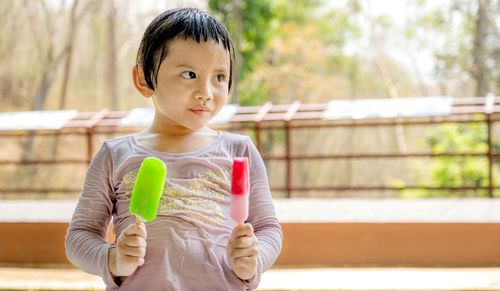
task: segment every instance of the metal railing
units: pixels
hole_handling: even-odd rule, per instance
[[[241,106],[228,124],[220,127],[231,131],[250,130],[254,132],[256,147],[263,153],[262,132],[266,130],[284,130],[285,151],[283,155],[263,155],[264,161],[285,161],[285,187],[276,187],[271,184],[271,190],[285,192],[287,197],[291,197],[291,193],[295,191],[342,191],[401,190],[401,188],[386,186],[338,186],[292,187],[292,165],[293,161],[316,160],[360,159],[393,159],[413,157],[486,157],[488,161],[488,186],[439,187],[407,186],[403,189],[454,190],[487,190],[489,197],[493,197],[493,191],[500,188],[493,180],[493,170],[494,158],[500,156],[500,151],[494,151],[492,144],[493,139],[492,132],[493,123],[500,121],[500,97],[489,95],[484,97],[454,98],[450,116],[435,116],[415,119],[409,118],[376,119],[358,120],[322,120],[323,114],[329,104],[302,104],[298,102],[285,105],[275,105],[271,103],[267,103],[261,106]],[[445,153],[436,154],[412,152],[381,154],[336,154],[322,155],[292,154],[291,132],[296,129],[357,127],[371,127],[403,125],[407,126],[440,124],[443,123],[486,123],[488,151],[480,153],[475,152]],[[14,131],[0,131],[0,138],[5,138],[17,136],[44,136],[81,135],[86,137],[86,150],[87,154],[85,159],[36,159],[14,160],[0,160],[0,166],[9,165],[89,164],[94,154],[95,143],[94,136],[98,134],[116,134],[137,132],[138,128],[133,128],[120,126],[121,119],[127,115],[129,111],[113,111],[104,110],[97,112],[84,112],[80,113],[60,130]],[[25,188],[0,188],[0,194],[5,193],[78,193],[82,189],[61,189],[45,188],[41,189]],[[315,121],[315,124],[307,124],[303,121]],[[475,115],[485,116],[479,120]]]

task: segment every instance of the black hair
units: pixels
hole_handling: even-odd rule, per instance
[[[228,31],[217,19],[207,13],[195,8],[180,8],[168,10],[159,15],[150,23],[145,32],[141,41],[136,60],[136,64],[142,66],[147,84],[153,91],[157,82],[157,77],[160,66],[168,53],[168,42],[177,38],[186,39],[191,38],[199,43],[203,38],[203,41],[213,40],[218,43],[221,42],[226,50],[230,53],[230,73],[228,86],[230,91],[232,83],[232,67],[234,56],[234,47]]]

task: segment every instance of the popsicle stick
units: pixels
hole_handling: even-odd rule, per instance
[[[139,216],[136,216],[136,225],[140,225],[143,221],[142,220]]]

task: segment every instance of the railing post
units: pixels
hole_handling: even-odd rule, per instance
[[[493,198],[493,160],[492,149],[491,130],[492,132],[491,126],[492,128],[491,116],[490,114],[486,114],[487,130],[487,134],[488,152],[487,157],[488,155],[488,178],[489,182],[488,187],[488,193],[490,198]]]
[[[486,117],[487,134],[486,138],[488,143],[488,195],[493,199],[493,145],[491,139],[491,115],[493,112],[493,108],[495,104],[495,96],[491,93],[487,93],[484,104],[484,113]]]
[[[257,144],[257,148],[261,154],[262,156],[263,154],[263,149],[261,144],[260,131],[261,123],[273,106],[271,102],[267,102],[261,107],[253,118],[253,122],[255,123],[256,137]]]
[[[99,123],[101,121],[108,115],[109,111],[108,109],[104,109],[95,114],[85,123],[87,139],[87,145],[88,149],[87,154],[87,160],[89,166],[91,162],[93,157],[93,139],[94,129]]]
[[[87,164],[90,165],[93,155],[93,128],[88,128],[86,129],[87,143]]]
[[[291,198],[291,186],[292,182],[291,163],[291,151],[290,147],[291,147],[290,125],[290,121],[286,121],[285,124],[285,136],[286,164],[286,196],[287,198]]]
[[[287,198],[291,198],[292,185],[292,181],[291,150],[291,136],[290,131],[291,125],[291,121],[295,115],[299,110],[301,106],[301,101],[294,101],[288,109],[284,117],[286,134],[286,169],[287,167],[286,174],[286,186]]]
[[[485,106],[485,114],[487,126],[487,136],[488,152],[487,157],[488,155],[488,178],[489,182],[488,187],[488,194],[490,198],[493,198],[493,171],[492,138],[491,139],[492,131],[492,127],[491,114],[493,113],[494,101],[495,96],[491,93],[486,95]]]
[[[257,148],[262,157],[264,155],[263,150],[262,142],[261,137],[261,126],[260,122],[256,122],[254,128],[256,136],[256,138]]]

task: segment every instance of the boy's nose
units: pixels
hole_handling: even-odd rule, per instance
[[[198,100],[202,100],[206,101],[211,100],[213,99],[213,95],[212,88],[211,84],[208,82],[200,82],[199,87],[196,93],[196,96],[195,96]]]

